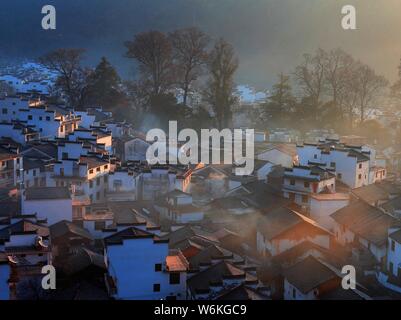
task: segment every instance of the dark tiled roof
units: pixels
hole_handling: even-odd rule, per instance
[[[231,300],[229,301],[238,300],[270,300],[267,296],[261,293],[254,289],[243,284],[240,285],[235,287],[221,294],[217,297],[216,296],[216,300]]]
[[[269,213],[265,216],[261,218],[259,222],[258,229],[263,235],[265,239],[269,240],[274,238],[282,233],[299,224],[305,221],[304,219],[293,211],[285,207],[281,207],[274,210]]]
[[[21,220],[2,229],[0,229],[0,239],[8,239],[11,234],[15,234],[16,233],[21,234],[25,233],[36,232],[36,234],[40,236],[47,237],[49,234],[49,228],[43,225],[29,221],[30,220]]]
[[[54,239],[62,237],[68,234],[74,234],[80,237],[85,238],[91,240],[93,240],[93,238],[89,232],[85,229],[80,227],[73,223],[69,221],[63,220],[50,226],[50,234],[52,239]]]
[[[210,289],[210,285],[215,284],[222,284],[223,279],[238,278],[245,278],[246,274],[245,271],[230,263],[225,261],[222,261],[212,266],[207,269],[200,272],[188,279],[187,283],[190,290],[194,293],[207,293]]]
[[[356,234],[378,245],[385,245],[387,241],[389,227],[401,225],[401,222],[397,219],[383,212],[379,209],[368,204],[362,201],[355,201],[349,205],[333,213],[331,216],[337,223],[346,227]]]
[[[64,199],[71,199],[71,196],[69,191],[67,187],[33,187],[35,188],[30,188],[26,189],[25,193],[26,197],[26,200],[43,200]]]
[[[106,245],[122,244],[124,239],[148,238],[152,238],[157,239],[157,237],[153,234],[149,232],[139,229],[135,227],[129,227],[105,238],[104,240]]]
[[[381,188],[376,184],[372,184],[358,188],[352,190],[352,193],[358,197],[359,198],[369,203],[376,203],[377,201],[384,200],[388,200],[389,198],[389,194],[385,189]]]
[[[321,285],[333,279],[338,278],[335,272],[330,269],[315,258],[309,255],[308,257],[291,267],[284,271],[284,276],[287,280],[290,283],[303,293],[305,294],[316,288]]]

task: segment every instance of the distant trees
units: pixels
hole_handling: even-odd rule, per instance
[[[278,82],[273,85],[272,89],[271,94],[265,104],[263,105],[264,109],[264,116],[263,118],[269,122],[275,123],[279,126],[285,124],[286,121],[288,121],[296,106],[296,100],[292,93],[292,89],[290,81],[290,76],[280,73],[278,76]]]
[[[373,105],[376,101],[378,96],[381,92],[388,84],[387,80],[383,77],[376,74],[369,66],[365,65],[359,63],[359,64],[355,71],[356,81],[355,89],[356,95],[357,107],[359,108],[360,118],[360,122],[363,123],[365,119],[366,114],[366,110]]]
[[[302,97],[306,100],[308,100],[311,108],[310,112],[311,112],[317,116],[319,104],[325,88],[325,70],[324,66],[325,58],[325,53],[322,49],[318,49],[315,54],[316,55],[306,54],[304,55],[303,60],[301,64],[295,68],[294,77],[298,86],[302,93]]]
[[[352,127],[354,120],[354,116],[358,114],[360,122],[365,121],[367,110],[375,105],[388,83],[385,78],[376,74],[372,68],[356,60],[350,55],[341,49],[337,48],[330,51],[319,49],[313,54],[305,54],[303,60],[295,69],[293,75],[298,91],[297,115],[302,114],[307,116],[311,114],[314,116],[308,118],[309,124],[321,124],[325,122],[335,125],[337,121],[343,122],[346,114],[349,121],[348,124]]]
[[[209,43],[209,37],[197,28],[191,28],[182,29],[171,32],[169,36],[173,49],[173,54],[174,64],[176,67],[177,84],[183,93],[183,105],[187,106],[187,98],[192,85],[201,75],[204,70],[203,69],[207,61],[208,54],[207,51],[207,47]]]
[[[207,82],[207,86],[205,92],[205,98],[212,108],[216,116],[218,128],[231,127],[232,113],[232,107],[235,102],[236,98],[233,93],[234,91],[234,75],[238,67],[238,61],[235,55],[233,47],[223,39],[219,39],[216,43],[209,56],[207,67],[209,72],[209,78]]]
[[[56,72],[58,76],[52,93],[61,96],[66,101],[68,105],[76,109],[83,109],[87,107],[102,107],[107,110],[113,110],[117,107],[122,106],[126,104],[126,96],[123,90],[121,80],[117,72],[104,56],[95,69],[82,66],[82,62],[85,50],[75,48],[69,49],[61,48],[48,53],[39,58],[39,62],[52,71]]]
[[[102,57],[100,63],[96,67],[94,71],[87,77],[85,105],[100,106],[107,110],[112,110],[119,106],[126,104],[126,98],[122,88],[121,80],[116,70],[105,57]]]
[[[157,31],[150,31],[137,34],[132,41],[124,42],[127,49],[126,57],[135,59],[138,65],[140,76],[140,81],[149,91],[150,96],[152,96],[165,93],[173,81],[172,45],[168,38],[164,33]]]
[[[57,49],[39,58],[39,62],[48,68],[48,69],[57,73],[58,77],[55,86],[60,90],[71,107],[79,108],[83,106],[85,100],[86,88],[86,83],[90,70],[81,66],[81,62],[83,58],[84,50],[82,49],[68,49],[60,48],[62,49]]]
[[[230,126],[232,113],[231,109],[235,101],[234,94],[234,75],[239,65],[232,46],[222,39],[217,41],[212,49],[208,51],[210,41],[209,37],[197,28],[187,28],[174,31],[167,35],[158,31],[145,32],[135,35],[132,41],[124,42],[127,49],[126,57],[135,59],[140,76],[136,81],[130,83],[132,101],[141,104],[144,110],[148,110],[163,121],[177,119],[181,121],[192,122],[190,118],[196,118],[200,121],[210,121],[210,117],[205,116],[205,111],[209,109],[213,110],[216,116],[216,126]],[[197,96],[198,103],[206,103],[202,106],[190,104],[188,100],[190,95]],[[178,89],[182,95],[182,105],[178,103],[176,98]],[[194,84],[202,78],[202,85],[195,89]],[[212,125],[208,122],[207,127]]]

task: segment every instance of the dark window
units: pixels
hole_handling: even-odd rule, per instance
[[[359,169],[362,169],[362,164],[360,162],[359,167]]]
[[[62,152],[62,159],[68,159],[68,153],[66,152]]]
[[[392,275],[393,273],[393,264],[391,261],[389,264],[389,270]]]
[[[296,292],[295,288],[293,288],[292,295],[295,300],[296,297]]]
[[[60,168],[60,176],[64,176],[64,168]]]
[[[32,115],[29,115],[28,118],[28,120],[32,120]]]
[[[34,178],[36,175],[36,170],[34,168],[33,173]]]
[[[90,169],[89,172],[91,175],[93,173],[93,169]]]
[[[99,186],[100,184],[100,178],[97,178],[96,181],[96,185]]]
[[[362,175],[360,173],[358,176],[359,181],[361,178],[362,180]]]
[[[99,167],[95,170],[98,172],[100,172],[100,167]]]
[[[302,201],[303,203],[307,203],[308,201],[308,196],[306,195],[302,195]]]
[[[8,109],[7,108],[3,108],[2,110],[2,114],[7,114],[8,113]]]
[[[43,120],[42,116],[40,116],[39,119],[41,122]]]
[[[170,279],[169,283],[172,284],[179,284],[180,282],[180,273],[170,273]]]
[[[153,292],[160,292],[160,284],[154,284],[153,287]]]
[[[108,169],[108,165],[105,165],[104,168],[106,171]]]
[[[96,199],[99,200],[100,200],[100,192],[97,192],[96,195]]]
[[[93,186],[93,182],[91,179],[89,182],[89,187],[92,188]]]
[[[295,179],[290,179],[290,185],[295,185]]]
[[[305,188],[309,188],[310,184],[309,182],[304,182],[304,186]]]
[[[337,176],[338,179],[342,179],[342,174],[340,173],[338,173]]]
[[[155,272],[159,272],[162,271],[162,264],[155,264]]]
[[[391,251],[395,251],[395,241],[393,240],[391,240]]]
[[[50,121],[50,117],[48,116],[46,116],[46,121]]]
[[[95,230],[103,230],[105,227],[105,221],[95,221]]]
[[[317,159],[317,154],[315,154],[314,157],[314,159]]]
[[[331,162],[330,165],[333,169],[334,168],[336,167],[336,163],[335,162]]]

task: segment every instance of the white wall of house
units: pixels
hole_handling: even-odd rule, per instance
[[[148,148],[150,145],[149,143],[139,138],[133,138],[132,140],[125,142],[124,147],[124,160],[127,161],[131,160],[134,161],[145,161],[146,159],[146,152]]]
[[[284,167],[292,167],[294,159],[291,155],[284,153],[279,150],[275,149],[272,149],[261,153],[257,155],[257,159],[262,160],[268,161],[276,165],[280,165]]]
[[[256,174],[259,181],[260,180],[265,180],[267,179],[267,175],[271,172],[272,168],[276,165],[275,164],[268,162],[267,163],[257,170]]]
[[[273,256],[277,255],[288,250],[301,243],[305,241],[309,241],[318,245],[325,248],[330,249],[330,238],[329,234],[325,235],[317,235],[313,236],[305,235],[297,239],[297,240],[281,238],[277,238],[269,240],[265,240],[263,234],[259,231],[257,231],[257,250],[260,254],[264,255],[264,254],[268,253]]]
[[[329,216],[333,213],[349,204],[349,200],[336,200],[338,199],[330,200],[321,200],[311,197],[310,204],[310,217],[322,226],[330,230],[334,230],[334,220]]]
[[[72,199],[54,199],[32,200],[28,200],[24,199],[22,202],[22,214],[32,214],[37,213],[38,219],[47,219],[48,225],[50,226],[62,220],[72,221]]]
[[[1,99],[0,100],[0,121],[5,122],[11,122],[9,121],[18,119],[19,113],[19,109],[28,109],[29,107],[29,101],[26,99],[22,99],[18,97],[5,97]]]
[[[9,289],[8,281],[10,273],[10,268],[8,263],[0,263],[0,300],[9,300],[10,296]]]
[[[135,299],[142,300],[146,299],[153,300],[165,299],[168,295],[176,295],[181,294],[179,298],[184,299],[186,294],[186,275],[184,272],[180,278],[180,284],[173,285],[169,284],[169,274],[164,271],[155,271],[155,264],[162,264],[164,270],[165,264],[165,260],[168,254],[168,243],[154,243],[152,238],[138,238],[136,239],[125,239],[123,245],[108,245],[106,250],[109,263],[108,269],[110,275],[117,279],[117,299],[122,299],[131,300]],[[160,292],[153,292],[153,284],[160,284]]]
[[[401,267],[401,244],[394,240],[390,238],[388,239],[389,243],[389,244],[387,248],[387,270],[394,276],[398,276],[399,271]]]
[[[77,115],[81,116],[81,121],[80,125],[85,128],[89,128],[90,126],[94,124],[96,118],[95,115],[90,115],[85,111],[75,111],[74,113]]]

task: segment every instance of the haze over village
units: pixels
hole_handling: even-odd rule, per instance
[[[32,51],[25,50],[29,37],[19,34],[14,43],[9,35],[1,34],[0,67],[0,300],[392,300],[401,299],[401,49],[389,32],[385,32],[376,43],[367,39],[367,10],[376,4],[361,8],[356,0],[358,30],[341,30],[341,6],[330,1],[325,5],[306,0],[312,11],[307,14],[315,24],[332,9],[337,29],[324,28],[305,38],[305,45],[298,42],[303,38],[294,30],[295,43],[290,43],[287,26],[272,17],[275,9],[281,17],[295,15],[292,2],[252,1],[235,5],[225,0],[218,5],[211,1],[194,1],[185,7],[180,1],[149,1],[149,5],[134,0],[135,14],[147,12],[150,23],[139,20],[129,27],[115,26],[117,16],[130,25],[119,4],[106,16],[106,1],[100,1],[94,12],[91,28],[74,37],[62,24],[72,7],[60,3],[57,29],[51,35],[32,30]],[[187,136],[182,140],[170,128],[176,123],[178,131],[191,129],[196,134],[216,132],[222,136],[208,139],[212,143],[189,147]],[[161,139],[148,138],[152,128],[165,131],[167,161],[154,163],[149,160],[149,153]],[[388,23],[397,31],[393,11],[400,6],[389,0],[377,17],[388,16]],[[218,31],[215,24],[228,7],[235,18],[243,12],[236,25],[227,22]],[[262,8],[269,10],[272,22],[245,21]],[[190,157],[195,152],[203,157],[185,164],[170,159]],[[43,280],[45,266],[56,276],[45,286]],[[243,145],[241,153],[225,159],[224,152]],[[52,44],[37,45],[40,38],[54,37]],[[33,5],[29,3],[24,7],[20,2],[22,18]],[[251,163],[253,168],[250,172],[240,170]],[[0,27],[8,20],[0,14]],[[158,149],[154,156],[160,159],[162,151]],[[173,9],[183,5],[180,15]],[[168,13],[158,11],[165,7]]]

